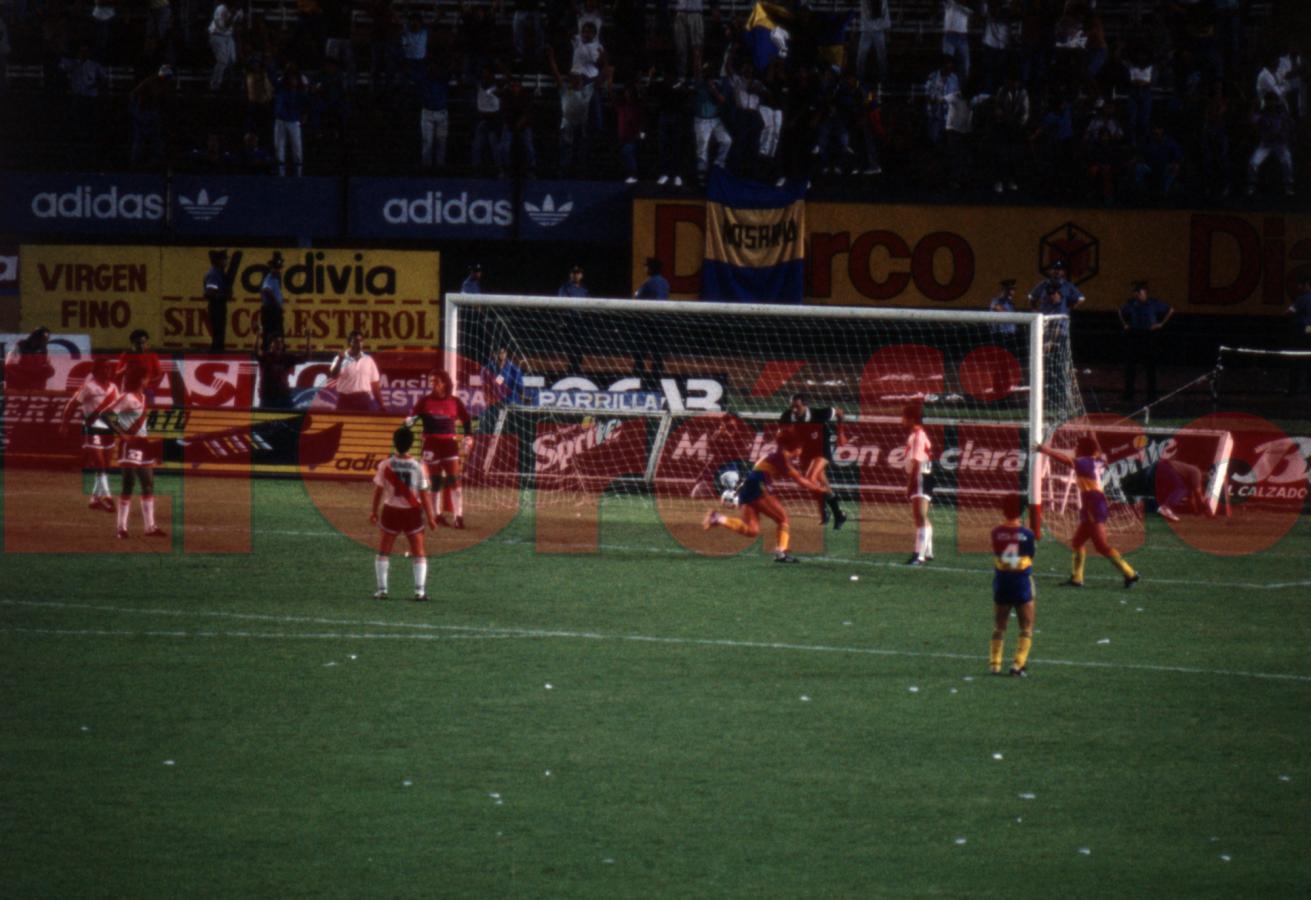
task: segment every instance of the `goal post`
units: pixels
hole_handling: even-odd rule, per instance
[[[443,361],[487,436],[467,468],[468,477],[516,483],[535,507],[589,503],[597,492],[683,498],[701,506],[718,496],[718,478],[727,467],[743,467],[773,441],[779,416],[795,394],[804,394],[810,407],[840,407],[846,418],[828,475],[838,497],[862,504],[905,504],[900,412],[909,402],[920,404],[934,446],[940,501],[956,508],[959,523],[970,523],[976,535],[996,524],[1002,494],[1026,494],[1034,517],[1052,488],[1033,446],[1055,427],[1085,415],[1069,353],[1067,320],[1040,314],[473,294],[453,294],[446,297]],[[805,492],[784,487],[779,494],[803,514],[815,505]],[[497,381],[502,350],[512,384]]]

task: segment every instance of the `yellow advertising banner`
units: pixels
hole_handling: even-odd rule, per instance
[[[156,349],[205,350],[211,343],[203,280],[210,267],[207,248],[62,245],[23,245],[20,249],[20,329],[28,332],[43,324],[56,332],[88,333],[96,350],[127,348],[129,334],[139,327],[148,331]],[[366,335],[371,351],[433,347],[440,339],[439,253],[428,251],[283,249],[284,267],[282,275],[286,331],[297,344],[308,335],[316,347],[344,345],[347,333],[358,329]],[[254,347],[253,323],[258,320],[260,290],[273,250],[266,248],[227,248],[234,278],[227,333],[229,350]]]
[[[371,351],[434,347],[440,339],[439,253],[430,251],[410,251],[284,248],[282,279],[285,325],[290,344],[300,345],[307,335],[316,347],[342,345],[351,330],[364,332]],[[201,349],[209,347],[209,326],[202,284],[210,265],[207,248],[165,248],[161,251],[163,274],[161,298],[162,333],[156,343],[164,348]],[[228,326],[229,344],[236,347],[254,346],[253,323],[258,320],[261,288],[273,250],[266,248],[228,248],[228,265],[234,274]]]
[[[1067,261],[1071,278],[1088,297],[1088,309],[1114,310],[1126,302],[1131,281],[1148,279],[1153,293],[1183,312],[1207,314],[1280,315],[1287,308],[1294,277],[1311,271],[1311,216],[1183,211],[1128,211],[1003,207],[960,207],[807,203],[807,302],[831,305],[984,309],[1002,279],[1015,278],[1024,292],[1044,279],[1044,269],[1057,258]],[[700,273],[705,245],[705,203],[685,200],[638,200],[634,202],[633,284],[641,282],[646,257],[660,258],[674,298],[697,298],[700,293]]]
[[[20,248],[20,330],[29,332],[43,325],[54,332],[89,334],[94,349],[128,348],[128,334],[140,327],[157,336],[160,331],[160,252],[158,247],[39,245],[25,245]]]

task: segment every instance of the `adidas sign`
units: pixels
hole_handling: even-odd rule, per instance
[[[41,219],[159,220],[163,218],[165,205],[163,195],[156,193],[120,193],[116,185],[98,193],[91,186],[83,186],[67,193],[44,192],[34,195],[31,202],[31,211],[36,218]]]
[[[384,202],[382,211],[384,220],[391,225],[450,225],[509,226],[513,220],[513,207],[508,199],[471,199],[467,190],[448,198],[439,191],[428,191],[415,198],[393,197]]]

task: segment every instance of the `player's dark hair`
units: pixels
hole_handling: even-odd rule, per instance
[[[148,332],[144,329],[136,329],[130,333],[129,338],[130,343],[135,343],[139,340],[150,338]]]
[[[1094,455],[1099,451],[1099,446],[1094,436],[1085,436],[1078,438],[1075,448],[1075,455],[1081,457],[1085,457]]]
[[[396,429],[393,434],[393,445],[398,453],[407,453],[413,445],[414,441],[414,434],[407,426],[401,426]]]
[[[453,382],[450,375],[443,368],[435,368],[431,374],[434,381],[443,385],[445,389],[445,394],[448,398],[453,395]]]
[[[799,401],[804,405],[808,405],[807,396],[801,393],[797,393],[792,395],[791,402],[795,403]]]
[[[358,330],[352,330],[347,337],[348,342],[358,336],[362,339],[364,336],[362,332]]]
[[[1024,509],[1024,499],[1019,493],[1012,493],[1004,496],[1002,500],[1001,507],[1003,515],[1006,519],[1019,519]]]

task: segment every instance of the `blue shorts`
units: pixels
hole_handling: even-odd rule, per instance
[[[738,503],[744,506],[749,503],[755,502],[763,497],[765,492],[765,477],[763,473],[753,470],[743,482],[738,492]]]
[[[1008,605],[1022,605],[1033,600],[1035,594],[1030,571],[1018,572],[995,571],[993,585],[994,603]]]
[[[1109,517],[1109,508],[1105,495],[1100,492],[1087,492],[1081,496],[1081,522],[1095,524],[1105,523]]]

